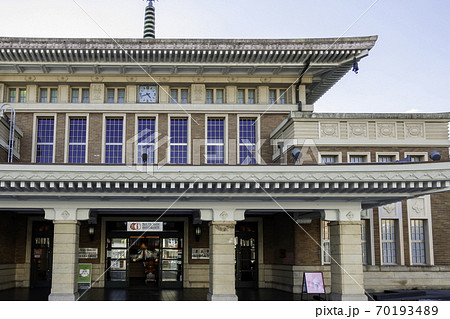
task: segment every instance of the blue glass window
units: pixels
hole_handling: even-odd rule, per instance
[[[224,119],[208,119],[207,124],[207,150],[206,148],[207,156],[207,164],[224,164],[224,138],[225,134],[224,127]]]
[[[255,119],[240,119],[239,124],[239,164],[256,164],[256,123]]]
[[[142,118],[138,120],[138,139],[137,143],[138,147],[137,152],[137,162],[141,164],[143,161],[142,156],[144,153],[147,154],[147,164],[155,164],[155,142],[156,136],[155,123],[155,119],[149,118]]]
[[[123,138],[123,119],[114,118],[106,119],[105,144],[105,163],[109,163],[113,164],[122,163]]]
[[[170,128],[170,163],[177,164],[187,164],[188,156],[188,119],[171,119]]]
[[[38,118],[37,140],[36,159],[36,163],[52,163],[53,161],[54,134],[54,118]]]
[[[86,163],[86,143],[87,121],[85,118],[71,118],[70,121],[69,144],[69,150],[68,163]]]

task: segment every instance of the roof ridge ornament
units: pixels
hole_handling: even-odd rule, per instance
[[[152,3],[159,0],[143,0],[148,2],[148,5],[145,10],[144,31],[144,39],[151,38],[149,39],[154,39],[155,37],[155,8]]]

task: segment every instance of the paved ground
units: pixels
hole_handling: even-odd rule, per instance
[[[80,301],[205,301],[209,289],[167,289],[163,290],[151,289],[104,289],[96,288],[86,291],[80,291]],[[450,300],[450,290],[398,290],[373,294],[374,299],[380,301],[408,301],[431,300]],[[285,301],[318,300],[317,296],[305,296],[302,298],[301,294],[294,294],[274,289],[237,289],[237,294],[240,301]],[[49,288],[14,288],[0,291],[0,301],[47,301],[50,290]]]
[[[209,289],[167,289],[163,290],[151,289],[99,289],[97,288],[86,291],[80,290],[80,301],[205,301]],[[289,293],[273,289],[238,289],[237,293],[239,300],[246,301],[284,301],[301,300],[301,295]],[[46,301],[50,292],[48,288],[15,288],[1,291],[0,292],[0,300],[5,301]]]

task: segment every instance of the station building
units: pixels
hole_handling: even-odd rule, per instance
[[[369,53],[377,40],[376,36],[331,39],[245,40],[157,39],[64,39],[0,38],[0,101],[3,111],[0,121],[0,289],[19,287],[51,287],[50,300],[78,300],[78,264],[92,264],[92,289],[113,287],[154,289],[209,288],[208,300],[237,300],[236,287],[273,288],[300,294],[304,272],[323,272],[327,292],[332,300],[367,300],[365,293],[387,289],[446,288],[450,286],[450,245],[448,238],[450,215],[449,113],[387,114],[314,112],[314,103]]]

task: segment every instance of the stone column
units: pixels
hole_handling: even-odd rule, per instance
[[[61,220],[54,220],[53,266],[52,273],[52,284],[51,293],[49,296],[49,301],[72,301],[77,300],[78,296],[77,276],[78,266],[79,234],[80,225],[78,221],[74,220],[69,220],[65,221]]]
[[[236,301],[238,300],[235,289],[235,248],[234,244],[235,232],[235,221],[211,221],[210,224],[209,236],[210,258],[210,285],[209,292],[207,296],[207,300],[214,301]]]
[[[80,228],[79,220],[89,220],[89,209],[65,208],[58,207],[56,208],[44,208],[45,214],[45,219],[49,220],[53,220],[54,226],[53,253],[52,282],[51,294],[48,299],[51,301],[73,301],[78,299],[78,285],[77,281],[78,275],[79,232]]]
[[[330,233],[331,259],[331,300],[346,301],[367,301],[367,297],[364,293],[364,284],[362,258],[361,237],[361,221],[334,221],[329,224]]]

